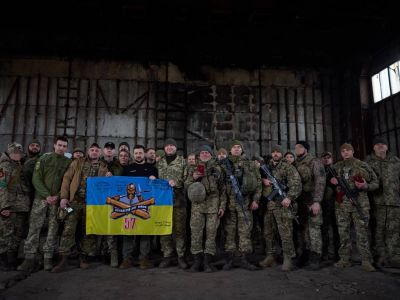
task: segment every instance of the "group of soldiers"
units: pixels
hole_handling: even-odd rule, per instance
[[[32,272],[43,253],[43,269],[56,273],[66,269],[71,251],[79,251],[79,268],[86,269],[90,267],[90,257],[95,256],[100,245],[110,256],[110,266],[123,269],[132,267],[135,242],[139,244],[139,263],[141,270],[155,266],[149,258],[154,236],[109,236],[87,235],[85,230],[86,208],[86,181],[89,176],[135,176],[167,180],[173,191],[172,234],[159,237],[163,257],[158,267],[165,268],[175,264],[192,272],[213,272],[217,270],[215,263],[218,247],[223,248],[223,270],[239,267],[251,270],[272,267],[282,262],[282,270],[291,271],[296,266],[318,271],[323,261],[332,261],[337,268],[351,267],[352,224],[356,235],[356,242],[363,269],[370,272],[385,266],[400,267],[400,160],[388,151],[388,141],[380,137],[375,139],[372,153],[363,161],[354,157],[354,150],[351,144],[345,143],[340,147],[341,160],[334,164],[332,152],[324,152],[319,158],[310,154],[310,145],[305,141],[297,141],[293,152],[284,152],[280,145],[273,146],[270,154],[264,157],[247,157],[242,142],[234,139],[230,144],[228,151],[222,148],[216,152],[207,144],[201,145],[196,152],[185,158],[177,153],[177,142],[171,138],[167,139],[162,150],[136,145],[131,153],[129,144],[123,141],[117,149],[114,143],[108,141],[102,148],[95,142],[86,150],[74,149],[72,159],[65,157],[69,140],[65,137],[56,137],[53,152],[41,155],[40,141],[33,140],[29,145],[26,158],[21,144],[11,143],[0,159],[0,260],[2,271],[17,268],[18,249],[23,240],[24,259],[17,269],[21,271]],[[266,257],[257,263],[253,258],[255,233],[258,227],[263,235]],[[188,264],[187,245],[193,258]],[[122,258],[120,262],[119,248],[122,242]],[[133,186],[128,188],[133,196],[135,191]],[[44,234],[44,243],[41,248],[40,241]],[[191,235],[187,235],[188,223]]]

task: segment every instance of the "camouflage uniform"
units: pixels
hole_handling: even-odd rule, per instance
[[[276,256],[276,239],[275,237],[278,232],[282,242],[282,248],[284,255],[291,258],[296,255],[293,242],[293,216],[289,209],[281,205],[282,199],[273,199],[272,201],[268,201],[267,206],[267,212],[265,216],[264,227],[266,243],[266,254]],[[286,162],[286,160],[282,159],[275,166],[272,160],[269,163],[269,167],[273,175],[279,182],[284,183],[288,188],[287,196],[292,202],[293,207],[296,198],[301,194],[301,188],[302,188],[300,175],[294,167]]]
[[[34,156],[33,156],[24,162],[23,167],[23,173],[30,190],[30,194],[31,200],[32,202],[34,198],[34,192],[35,190],[32,183],[33,174],[35,166],[36,163],[41,156],[39,154]]]
[[[76,228],[79,222],[81,222],[82,230],[80,239],[81,243],[81,254],[94,256],[96,249],[96,235],[86,235],[86,181],[88,177],[105,176],[108,171],[106,164],[102,162],[94,164],[88,159],[80,158],[73,161],[65,174],[63,178],[61,190],[61,199],[68,199],[70,207],[74,210],[64,218],[64,228],[61,237],[59,249],[59,253],[62,255],[69,255],[71,249],[75,244],[75,240]]]
[[[324,193],[326,182],[325,170],[322,162],[308,153],[306,155],[297,158],[294,164],[300,174],[303,188],[302,192],[298,200],[298,205],[300,221],[298,236],[298,240],[300,251],[305,248],[319,255],[322,253],[322,239],[321,235],[322,215],[322,211],[317,215],[313,215],[310,211],[310,206],[316,202],[321,203]]]
[[[8,252],[17,252],[20,244],[26,233],[26,225],[28,217],[28,213],[30,208],[29,187],[22,173],[22,167],[20,163],[12,160],[10,158],[6,153],[3,153],[0,158],[0,211],[5,210],[10,210],[11,213],[9,217],[0,216],[0,254]]]
[[[49,205],[45,199],[49,196],[59,196],[60,189],[63,176],[71,161],[63,155],[59,155],[55,153],[51,153],[42,156],[36,163],[32,181],[35,188],[35,197],[30,214],[29,229],[28,235],[25,241],[25,246],[24,248],[25,256],[31,258],[37,252],[39,245],[39,238],[40,232],[45,222],[46,216],[48,219],[48,229],[46,241],[43,248],[45,258],[51,258],[55,249],[57,243],[58,229],[57,212],[59,204]]]
[[[227,210],[225,213],[225,230],[226,236],[225,247],[225,251],[233,253],[238,249],[242,253],[252,253],[252,247],[251,235],[252,227],[252,214],[248,207],[252,201],[259,203],[262,189],[261,184],[261,176],[259,171],[254,162],[250,161],[243,153],[240,157],[236,157],[229,154],[228,158],[233,164],[235,172],[233,175],[238,178],[239,184],[241,184],[252,176],[255,181],[255,189],[251,192],[242,191],[244,198],[244,213],[241,207],[235,200],[235,194],[230,182],[229,178],[226,178],[227,192]],[[225,173],[229,174],[226,169],[226,166],[222,164]],[[238,236],[238,248],[236,241],[236,233]],[[245,220],[244,214],[245,213],[248,223],[247,225]]]
[[[184,158],[178,154],[173,161],[168,164],[165,157],[161,158],[157,164],[157,168],[159,173],[159,178],[169,181],[170,180],[174,180],[176,184],[173,189],[173,198],[174,202],[173,211],[173,224],[172,235],[163,235],[160,240],[163,254],[164,257],[171,257],[175,248],[179,258],[185,256],[186,219],[186,203],[183,190],[184,184],[184,172],[186,163]]]
[[[376,226],[374,234],[375,240],[376,255],[381,259],[393,259],[400,264],[400,198],[399,194],[400,184],[400,159],[392,154],[388,153],[386,158],[382,159],[373,154],[367,157],[366,161],[372,168],[379,178],[379,188],[372,193],[373,197],[373,212],[376,222]]]
[[[218,210],[221,209],[225,210],[226,205],[225,178],[221,168],[214,159],[212,159],[205,163],[200,163],[205,165],[205,175],[197,180],[193,180],[193,174],[196,169],[195,167],[190,167],[187,171],[185,186],[188,187],[195,182],[200,182],[205,187],[206,193],[206,201],[199,203],[192,202],[190,225],[191,231],[191,253],[193,254],[206,253],[212,255],[216,255],[216,236],[219,223]],[[206,229],[206,237],[204,251],[203,250],[203,230]]]
[[[371,262],[372,260],[368,237],[368,223],[370,206],[367,191],[359,190],[358,197],[357,199],[360,205],[363,215],[367,220],[362,219],[356,209],[344,195],[342,203],[336,202],[335,206],[337,223],[339,233],[340,241],[339,255],[342,261],[346,262],[351,260],[351,234],[350,230],[351,222],[353,221],[355,228],[357,240],[357,246],[363,262]],[[368,191],[373,191],[377,189],[379,185],[379,182],[376,175],[370,166],[366,163],[354,158],[345,160],[335,163],[334,168],[339,176],[345,180],[351,189],[356,189],[352,176],[358,175],[363,177],[368,184]]]

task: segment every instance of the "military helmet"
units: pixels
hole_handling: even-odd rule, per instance
[[[187,192],[189,200],[193,202],[194,203],[201,203],[205,201],[206,195],[206,191],[204,185],[199,182],[194,182],[196,183],[192,183],[188,188]]]

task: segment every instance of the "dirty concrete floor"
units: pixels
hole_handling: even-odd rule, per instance
[[[53,274],[43,271],[39,271],[20,281],[9,280],[5,285],[9,286],[0,292],[0,299],[21,299],[25,300],[36,299],[46,300],[67,299],[143,299],[188,299],[192,300],[201,299],[272,299],[353,299],[399,299],[400,289],[400,273],[396,269],[383,272],[365,273],[359,265],[343,270],[332,267],[327,267],[315,272],[302,269],[287,273],[283,272],[277,267],[253,272],[237,269],[230,271],[219,271],[211,274],[199,273],[195,274],[183,271],[175,267],[167,269],[152,269],[144,271],[134,267],[126,270],[114,269],[98,263],[88,270],[82,270],[70,265],[66,272],[58,274]],[[15,276],[18,272],[7,272],[0,275],[0,279],[5,283],[4,278]]]

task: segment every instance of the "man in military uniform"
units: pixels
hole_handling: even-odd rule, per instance
[[[251,211],[258,209],[259,202],[261,195],[261,179],[260,172],[252,161],[248,159],[244,153],[243,147],[241,142],[237,140],[233,140],[230,149],[230,153],[227,159],[221,161],[221,165],[227,175],[226,181],[227,189],[227,210],[225,214],[225,227],[226,239],[225,244],[226,258],[226,262],[222,269],[229,270],[233,267],[235,252],[239,251],[240,259],[239,266],[251,270],[257,269],[249,260],[249,256],[252,252],[252,246],[251,235],[253,219]],[[237,202],[234,188],[228,176],[233,175],[238,181],[243,198],[243,207]],[[236,236],[238,236],[238,240],[236,243]]]
[[[337,260],[337,252],[340,243],[337,229],[335,211],[335,202],[336,190],[335,186],[330,183],[332,176],[329,172],[326,171],[326,182],[326,186],[323,199],[321,203],[323,220],[323,223],[321,228],[323,245],[322,253],[324,261],[329,261],[333,262]],[[321,160],[325,168],[325,170],[329,167],[333,167],[333,158],[331,152],[324,152],[321,156]]]
[[[217,152],[217,157],[218,161],[219,161],[226,158],[228,154],[226,149],[222,148],[220,148]]]
[[[322,217],[321,202],[323,198],[326,182],[325,171],[320,159],[316,158],[309,153],[310,147],[306,141],[298,141],[295,146],[295,150],[297,158],[294,164],[300,174],[302,182],[302,193],[298,200],[300,223],[298,230],[298,248],[299,262],[307,260],[308,251],[311,251],[309,257],[309,267],[313,270],[318,270],[320,267],[320,263],[322,251],[322,238],[321,233]]]
[[[374,140],[373,151],[375,152],[368,156],[365,161],[369,164],[377,175],[379,180],[379,188],[372,193],[373,197],[373,213],[376,223],[373,233],[375,240],[376,263],[378,267],[389,265],[393,267],[400,267],[400,198],[399,194],[400,184],[400,159],[388,151],[388,142],[383,137],[379,137]]]
[[[25,260],[18,268],[18,270],[31,272],[34,267],[34,261],[39,245],[39,238],[41,230],[45,222],[46,214],[48,217],[48,226],[47,237],[43,248],[44,254],[44,269],[49,271],[54,267],[52,262],[54,251],[57,243],[58,227],[57,214],[59,199],[59,194],[63,176],[71,161],[64,156],[68,145],[68,141],[66,137],[57,137],[54,144],[54,152],[49,154],[43,155],[36,163],[32,181],[35,189],[35,196],[30,215],[28,236],[25,241],[24,251],[25,255]]]
[[[293,240],[293,214],[296,213],[292,210],[296,199],[301,193],[302,188],[300,176],[296,169],[283,158],[283,151],[281,145],[277,145],[272,148],[272,158],[268,163],[268,167],[280,184],[284,183],[288,190],[287,195],[284,199],[278,195],[273,199],[267,203],[267,211],[265,216],[264,227],[266,243],[266,249],[267,257],[259,263],[263,267],[271,267],[275,265],[277,253],[275,236],[279,233],[280,238],[282,242],[282,246],[284,261],[281,269],[289,272],[292,268],[292,258],[296,256]],[[270,191],[273,192],[271,181],[267,178],[263,178],[266,187],[271,187]]]
[[[72,153],[72,157],[73,159],[77,159],[85,156],[84,151],[80,148],[74,148]]]
[[[356,206],[352,204],[350,200],[345,195],[343,190],[339,190],[342,196],[337,198],[335,210],[340,240],[340,244],[339,253],[340,259],[334,266],[342,268],[351,266],[351,237],[350,226],[353,221],[357,239],[357,247],[361,256],[363,269],[370,272],[375,270],[372,264],[372,258],[368,236],[368,232],[369,214],[370,206],[367,192],[371,192],[375,190],[379,187],[379,182],[377,176],[370,166],[366,163],[354,158],[354,149],[351,144],[345,143],[340,148],[341,155],[343,160],[338,162],[334,165],[337,175],[343,179],[348,185],[350,189],[357,191],[357,197],[356,201],[358,202],[360,211],[357,211]],[[335,185],[339,185],[337,178],[333,177],[330,182]]]
[[[58,250],[61,257],[59,264],[52,269],[52,273],[61,272],[66,269],[68,257],[71,252],[71,248],[75,245],[76,237],[76,229],[79,222],[82,226],[81,237],[79,237],[81,249],[80,250],[80,268],[85,269],[89,267],[87,260],[87,256],[95,252],[96,242],[97,239],[95,235],[86,235],[86,182],[88,177],[107,176],[113,175],[109,172],[105,163],[100,161],[101,149],[97,143],[93,143],[89,148],[87,154],[87,158],[80,158],[73,161],[66,172],[63,177],[60,194],[60,207],[62,211],[69,207],[74,210],[64,217],[64,226],[60,241],[60,245]]]
[[[160,178],[168,181],[170,186],[173,187],[173,199],[174,203],[173,210],[173,224],[172,235],[162,235],[160,241],[163,254],[163,260],[158,267],[165,268],[171,265],[174,249],[176,250],[178,257],[178,264],[180,268],[187,269],[188,266],[185,259],[186,244],[186,203],[183,190],[184,184],[184,171],[186,163],[184,158],[177,154],[177,144],[174,139],[168,138],[164,144],[164,148],[165,156],[160,159],[157,164],[158,173]]]
[[[34,195],[34,188],[32,184],[32,179],[35,165],[37,161],[40,157],[41,149],[41,145],[38,139],[33,139],[28,146],[28,154],[27,158],[23,164],[23,170],[24,178],[26,179],[26,183],[29,185],[31,201],[33,201]]]
[[[17,254],[20,243],[24,237],[26,225],[28,218],[28,214],[30,207],[30,200],[28,195],[29,187],[23,175],[22,170],[21,162],[23,155],[22,145],[15,143],[8,144],[8,152],[3,153],[0,158],[0,268],[4,266],[4,270],[15,269],[16,267]]]
[[[191,252],[194,256],[194,263],[191,267],[191,272],[199,272],[202,264],[204,254],[203,268],[205,272],[214,272],[215,268],[210,264],[216,253],[216,236],[220,218],[224,215],[226,205],[225,176],[222,171],[222,169],[217,163],[213,157],[213,151],[209,146],[204,145],[199,148],[199,161],[197,166],[193,166],[189,168],[185,185],[188,189],[188,197],[192,204],[190,224],[191,232]],[[205,247],[203,247],[203,232],[205,228]]]

